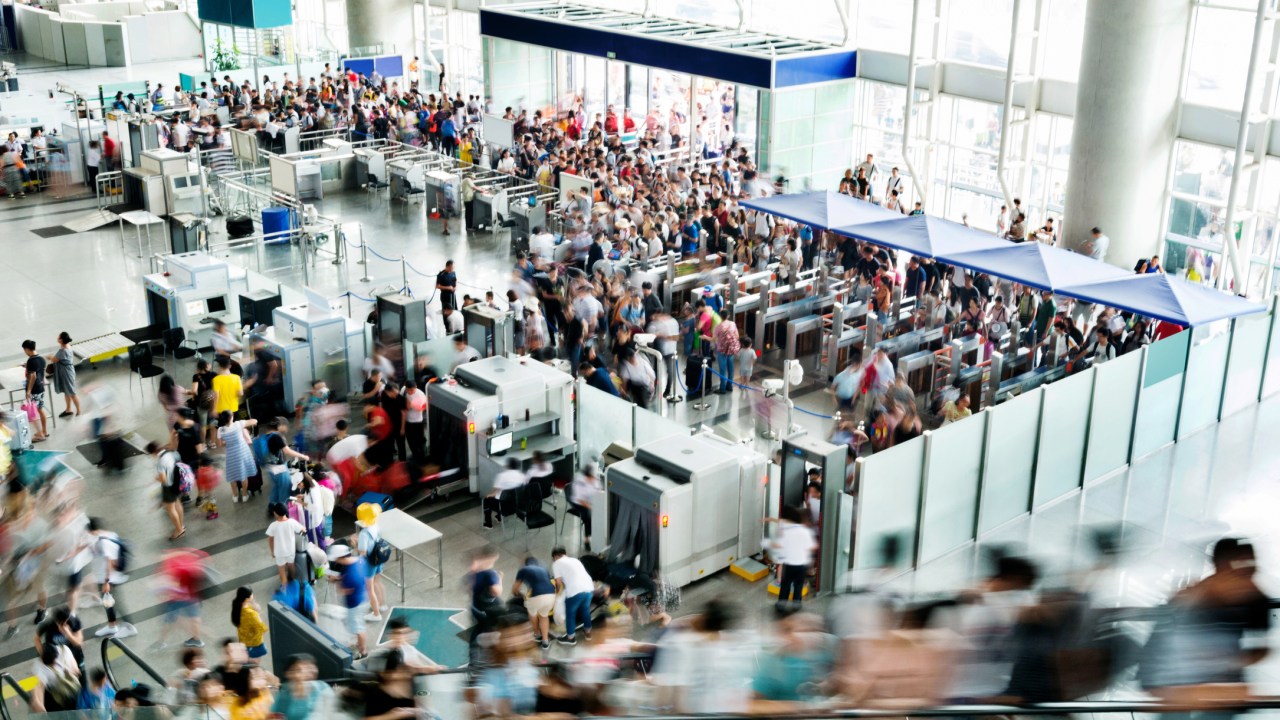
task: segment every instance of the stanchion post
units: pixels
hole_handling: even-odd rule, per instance
[[[364,272],[363,277],[360,278],[360,282],[364,282],[366,283],[371,281],[368,271],[367,254],[367,246],[361,234],[361,259],[357,262],[364,267]]]
[[[401,259],[402,269],[402,288],[408,288],[407,273],[407,262],[405,257],[402,253]]]
[[[702,360],[702,365],[700,377],[700,388],[699,401],[693,405],[693,409],[701,411],[707,409],[711,406],[706,401],[705,397],[706,393],[708,368],[708,359],[704,357]]]
[[[347,306],[348,316],[349,320],[352,316],[351,299],[351,292],[346,292],[344,298],[345,296]]]

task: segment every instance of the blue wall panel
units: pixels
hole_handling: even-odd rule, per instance
[[[574,53],[638,64],[650,67],[763,88],[771,88],[772,68],[769,59],[708,48],[702,48],[650,38],[617,33],[523,16],[517,16],[481,9],[480,14],[481,35],[536,45]]]
[[[856,76],[856,51],[840,51],[818,55],[809,55],[779,58],[776,62],[774,81],[774,89],[790,87],[800,85],[852,78]]]

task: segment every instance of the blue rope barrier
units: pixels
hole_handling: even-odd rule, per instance
[[[423,277],[432,277],[432,276],[418,270],[410,263],[406,259],[405,263],[408,269]]]
[[[398,263],[401,262],[401,259],[391,258],[385,257],[366,245],[368,252],[378,258],[388,262],[394,262]]]
[[[349,291],[343,295],[338,298],[349,296],[362,301],[367,302],[375,302],[374,298],[368,298],[364,297]]]

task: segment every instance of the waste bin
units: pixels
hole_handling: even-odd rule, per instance
[[[291,214],[289,208],[281,207],[270,207],[262,209],[262,230],[265,238],[264,243],[270,245],[288,243],[290,239],[288,231],[292,229]]]

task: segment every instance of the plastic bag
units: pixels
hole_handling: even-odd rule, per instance
[[[29,421],[34,423],[39,417],[38,406],[33,400],[27,400],[22,403],[21,408],[26,414]]]

